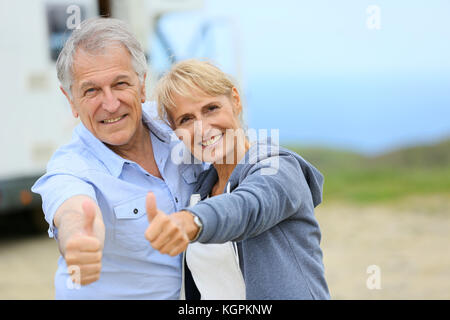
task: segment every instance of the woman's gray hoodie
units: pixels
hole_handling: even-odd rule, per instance
[[[324,273],[320,243],[321,235],[318,223],[314,216],[314,209],[322,200],[323,177],[320,172],[296,153],[273,144],[268,140],[253,145],[233,171],[229,180],[231,193],[226,193],[206,199],[218,177],[213,165],[199,176],[195,193],[199,193],[203,201],[192,207],[183,209],[190,211],[199,217],[203,225],[203,229],[197,240],[202,243],[222,243],[235,240],[238,244],[239,259],[245,282],[247,299],[329,299],[330,297]]]

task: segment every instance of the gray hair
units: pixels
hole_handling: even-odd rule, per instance
[[[63,89],[71,96],[71,88],[73,80],[73,62],[76,51],[80,48],[89,53],[97,53],[102,51],[109,47],[119,44],[123,45],[129,52],[131,56],[133,68],[142,83],[148,67],[145,54],[140,44],[130,30],[126,23],[120,20],[111,18],[97,18],[86,19],[80,24],[79,28],[75,29],[65,44],[56,62],[57,75]]]

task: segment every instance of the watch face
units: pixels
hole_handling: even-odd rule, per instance
[[[199,218],[197,217],[199,216],[194,216],[194,222],[197,226],[201,228],[202,226],[202,224]]]
[[[197,225],[198,229],[197,233],[193,239],[189,241],[192,242],[196,241],[200,234],[203,228],[202,222],[200,220],[196,215],[192,215],[194,216],[194,223]]]

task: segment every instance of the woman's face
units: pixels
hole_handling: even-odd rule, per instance
[[[177,135],[186,145],[194,156],[201,161],[219,164],[221,163],[232,164],[236,164],[236,154],[235,150],[241,150],[244,146],[245,136],[240,125],[239,115],[242,110],[240,98],[237,90],[234,87],[230,96],[225,95],[217,96],[210,96],[200,92],[195,92],[192,98],[184,97],[177,95],[174,100],[176,107],[168,112],[174,130]]]

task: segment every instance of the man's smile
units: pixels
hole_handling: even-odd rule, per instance
[[[100,121],[100,122],[104,124],[113,124],[118,122],[125,118],[128,115],[127,114],[114,118],[107,119]]]

